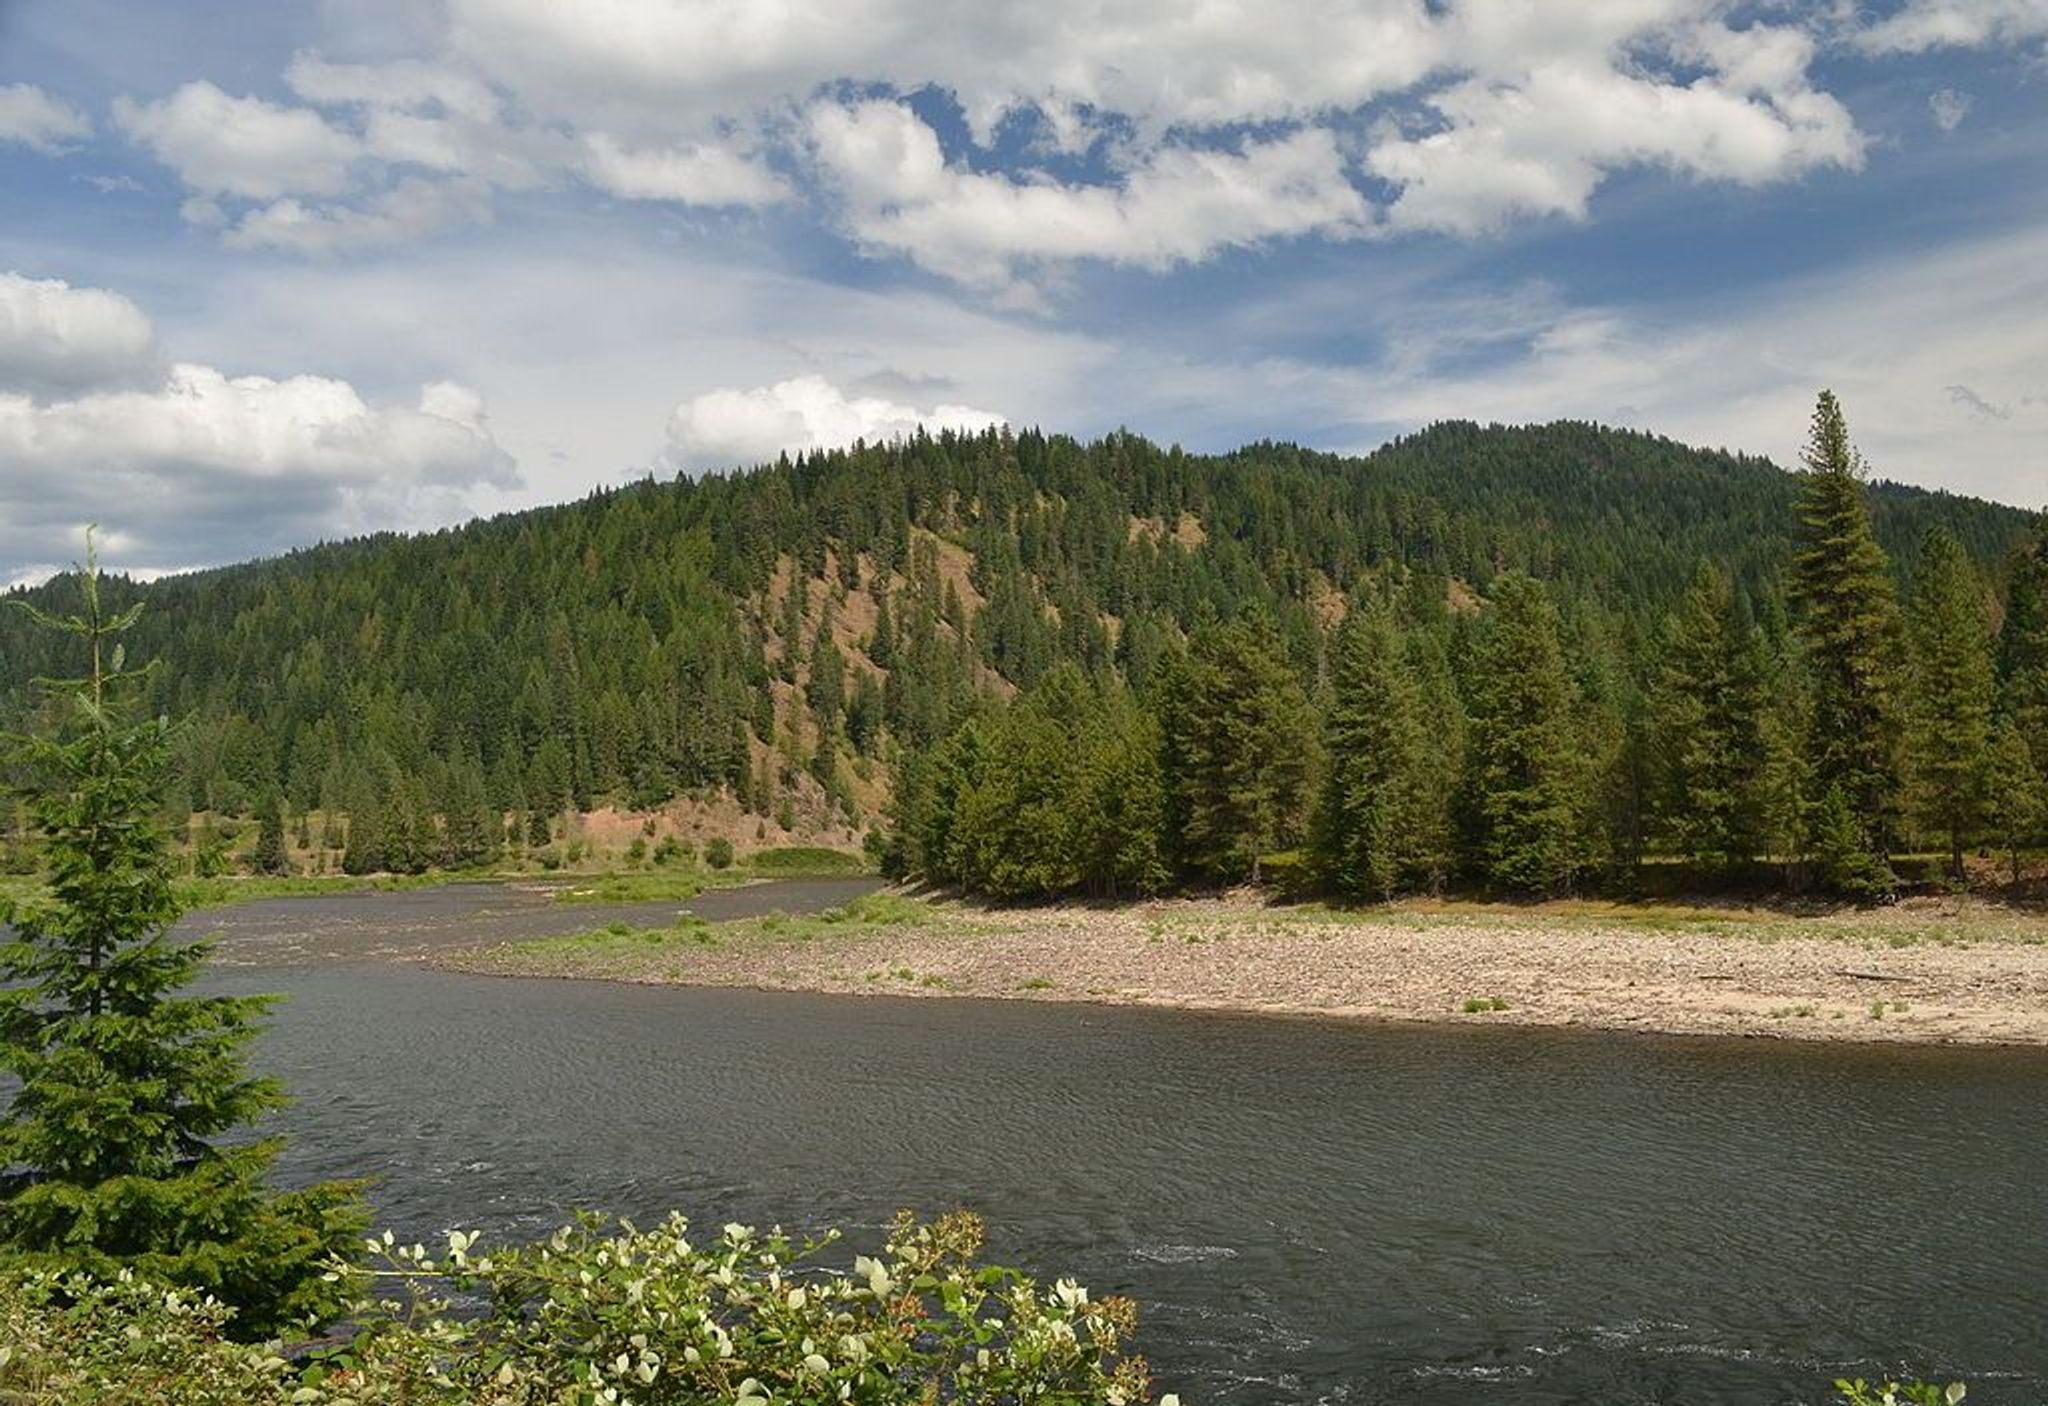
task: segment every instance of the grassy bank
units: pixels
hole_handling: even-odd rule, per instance
[[[779,879],[856,876],[868,871],[860,855],[820,847],[794,846],[766,849],[743,855],[723,869],[699,863],[662,868],[594,869],[586,872],[508,867],[431,871],[420,874],[347,875],[343,874],[231,875],[180,878],[174,883],[178,899],[186,910],[215,909],[262,900],[416,890],[458,883],[497,882],[535,882],[551,890],[556,901],[570,903],[683,902],[705,891]],[[38,875],[0,875],[0,901],[29,899],[41,891],[43,881]]]

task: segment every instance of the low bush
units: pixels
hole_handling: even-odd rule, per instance
[[[734,1225],[698,1240],[680,1216],[646,1231],[589,1218],[541,1243],[487,1254],[473,1236],[451,1232],[445,1255],[385,1239],[369,1242],[375,1270],[336,1266],[335,1275],[360,1289],[349,1338],[291,1360],[276,1347],[231,1342],[229,1312],[216,1303],[125,1277],[112,1281],[30,1274],[0,1280],[0,1401],[32,1406],[520,1406],[541,1402],[576,1406],[817,1406],[849,1400],[880,1406],[938,1401],[984,1406],[1028,1400],[1048,1406],[1126,1406],[1151,1399],[1145,1363],[1127,1351],[1136,1311],[1129,1299],[1095,1299],[1068,1279],[1044,1288],[1015,1270],[979,1264],[981,1223],[959,1213],[926,1225],[899,1216],[881,1259],[856,1257],[848,1269],[815,1262],[836,1236],[799,1248],[783,1236]],[[489,1306],[463,1314],[450,1307],[457,1300]]]

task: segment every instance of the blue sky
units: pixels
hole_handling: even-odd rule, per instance
[[[1832,384],[1878,474],[2039,507],[2048,491],[2048,0],[1580,0],[1043,1],[1032,8],[903,0],[336,0],[0,1],[0,581],[37,576],[73,554],[80,524],[101,522],[115,564],[152,572],[215,563],[363,530],[432,526],[647,474],[697,470],[926,425],[1014,422],[1091,435],[1120,425],[1204,450],[1269,436],[1355,451],[1435,419],[1592,418],[1793,460],[1815,388]]]

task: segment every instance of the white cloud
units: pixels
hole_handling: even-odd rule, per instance
[[[31,279],[12,272],[0,272],[0,391],[11,390],[41,397],[136,381],[159,371],[150,321],[134,303],[116,293],[96,288],[75,288],[63,281]]]
[[[98,520],[125,539],[124,565],[165,567],[237,557],[328,536],[386,527],[428,525],[467,515],[472,490],[515,488],[520,481],[512,459],[494,440],[480,395],[458,384],[429,383],[414,406],[374,406],[346,381],[324,376],[232,376],[200,363],[158,364],[150,322],[132,302],[110,291],[0,274],[0,464],[0,563],[35,561],[85,521]]]
[[[2039,0],[1908,0],[1883,19],[1865,27],[1855,36],[1859,47],[1876,54],[1917,53],[1941,47],[1974,47],[1996,42],[2014,44],[2048,36],[2048,7]]]
[[[406,242],[459,221],[484,221],[490,214],[488,190],[479,182],[464,180],[432,181],[411,176],[359,205],[310,206],[292,197],[249,210],[224,235],[225,242],[234,248],[282,250],[312,256],[324,256]]]
[[[693,143],[679,147],[627,149],[602,131],[587,138],[588,158],[585,175],[598,188],[626,200],[678,201],[696,205],[758,207],[783,201],[791,194],[785,183],[761,161],[721,146]]]
[[[92,134],[92,124],[80,113],[33,84],[0,85],[0,142],[15,142],[45,154],[54,154]]]
[[[454,66],[424,60],[404,59],[377,64],[327,62],[316,53],[295,53],[285,72],[286,81],[299,96],[310,103],[329,106],[356,105],[410,112],[437,109],[445,114],[486,122],[497,119],[501,104],[487,82]]]
[[[1812,42],[1796,31],[1755,26],[1745,32],[1698,24],[1664,34],[1673,62],[1707,65],[1711,72],[1685,82],[1644,73],[1640,59],[1624,64],[1620,46],[1563,51],[1556,45],[1507,43],[1504,49],[1538,56],[1526,69],[1490,68],[1433,94],[1425,101],[1441,121],[1438,129],[1415,136],[1390,134],[1374,142],[1365,160],[1371,171],[1400,190],[1388,213],[1392,226],[1469,235],[1491,233],[1521,215],[1584,217],[1594,190],[1613,169],[1657,165],[1700,179],[1759,186],[1817,166],[1860,166],[1863,143],[1846,108],[1806,82]]]
[[[1229,0],[1193,7],[1167,0],[1050,0],[1034,6],[979,7],[970,18],[936,0],[807,0],[776,6],[666,0],[595,0],[570,8],[544,0],[452,0],[450,35],[453,50],[551,116],[613,131],[740,115],[804,100],[821,86],[847,80],[908,90],[935,83],[958,95],[982,139],[1004,113],[1051,99],[1124,114],[1152,128],[1297,119],[1358,103],[1417,82],[1446,57],[1446,33],[1421,0],[1296,0],[1285,5]]]
[[[1016,265],[1089,258],[1159,269],[1206,258],[1218,250],[1308,234],[1351,238],[1364,230],[1370,212],[1363,196],[1348,182],[1333,135],[1317,128],[1266,141],[1246,141],[1236,152],[1167,147],[1152,153],[1116,187],[1024,182],[947,165],[933,130],[901,103],[870,101],[850,106],[820,104],[809,116],[814,150],[824,170],[846,198],[849,229],[868,247],[906,254],[927,267],[963,281],[998,286],[1012,280]]]
[[[115,100],[114,114],[122,129],[175,171],[188,188],[203,194],[228,195],[262,200],[291,194],[338,195],[351,187],[351,165],[362,153],[360,143],[309,109],[284,107],[258,98],[233,96],[205,80],[185,84],[167,99],[140,104],[124,97]]]
[[[1953,131],[1963,122],[1972,104],[1971,96],[1946,87],[1929,96],[1930,115],[1936,126],[1943,132]]]
[[[844,447],[857,441],[884,442],[913,434],[921,426],[934,433],[944,430],[976,431],[1004,423],[1002,415],[966,406],[942,404],[926,410],[876,397],[850,397],[822,376],[807,375],[752,389],[724,388],[705,392],[677,406],[668,425],[668,460],[676,466],[695,469],[746,466],[774,459],[778,454]]]
[[[935,0],[798,0],[769,6],[728,0],[447,0],[446,22],[401,27],[425,52],[369,64],[298,53],[284,76],[306,107],[284,107],[193,82],[162,103],[116,105],[119,120],[205,197],[288,203],[222,213],[232,243],[322,253],[409,238],[456,218],[487,218],[490,191],[583,183],[621,199],[755,210],[797,198],[783,170],[811,151],[844,200],[844,228],[866,248],[1028,302],[1031,281],[1083,258],[1160,269],[1278,240],[1425,231],[1477,238],[1526,218],[1585,218],[1601,184],[1622,170],[1652,166],[1688,179],[1757,186],[1862,163],[1864,141],[1846,107],[1813,80],[1817,34],[1884,53],[2048,35],[2043,0],[1908,0],[1874,22],[1836,19],[1841,6],[1737,6],[1729,0],[1205,0],[1061,0],[959,13]],[[958,101],[974,149],[943,159],[937,138],[893,98],[928,89]],[[1019,114],[1038,124],[997,163],[988,159],[1002,121]],[[471,196],[397,189],[422,174],[474,182]],[[1053,158],[1096,160],[1086,177]]]

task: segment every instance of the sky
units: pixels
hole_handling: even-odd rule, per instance
[[[38,579],[76,557],[84,523],[99,523],[106,565],[156,575],[374,530],[431,528],[651,475],[697,473],[927,427],[1010,424],[1090,436],[1121,427],[1204,451],[1269,437],[1357,453],[1436,420],[1592,419],[1795,462],[1815,390],[1834,387],[1876,475],[2040,508],[2048,495],[2048,0],[1036,0],[0,0],[0,583]]]

